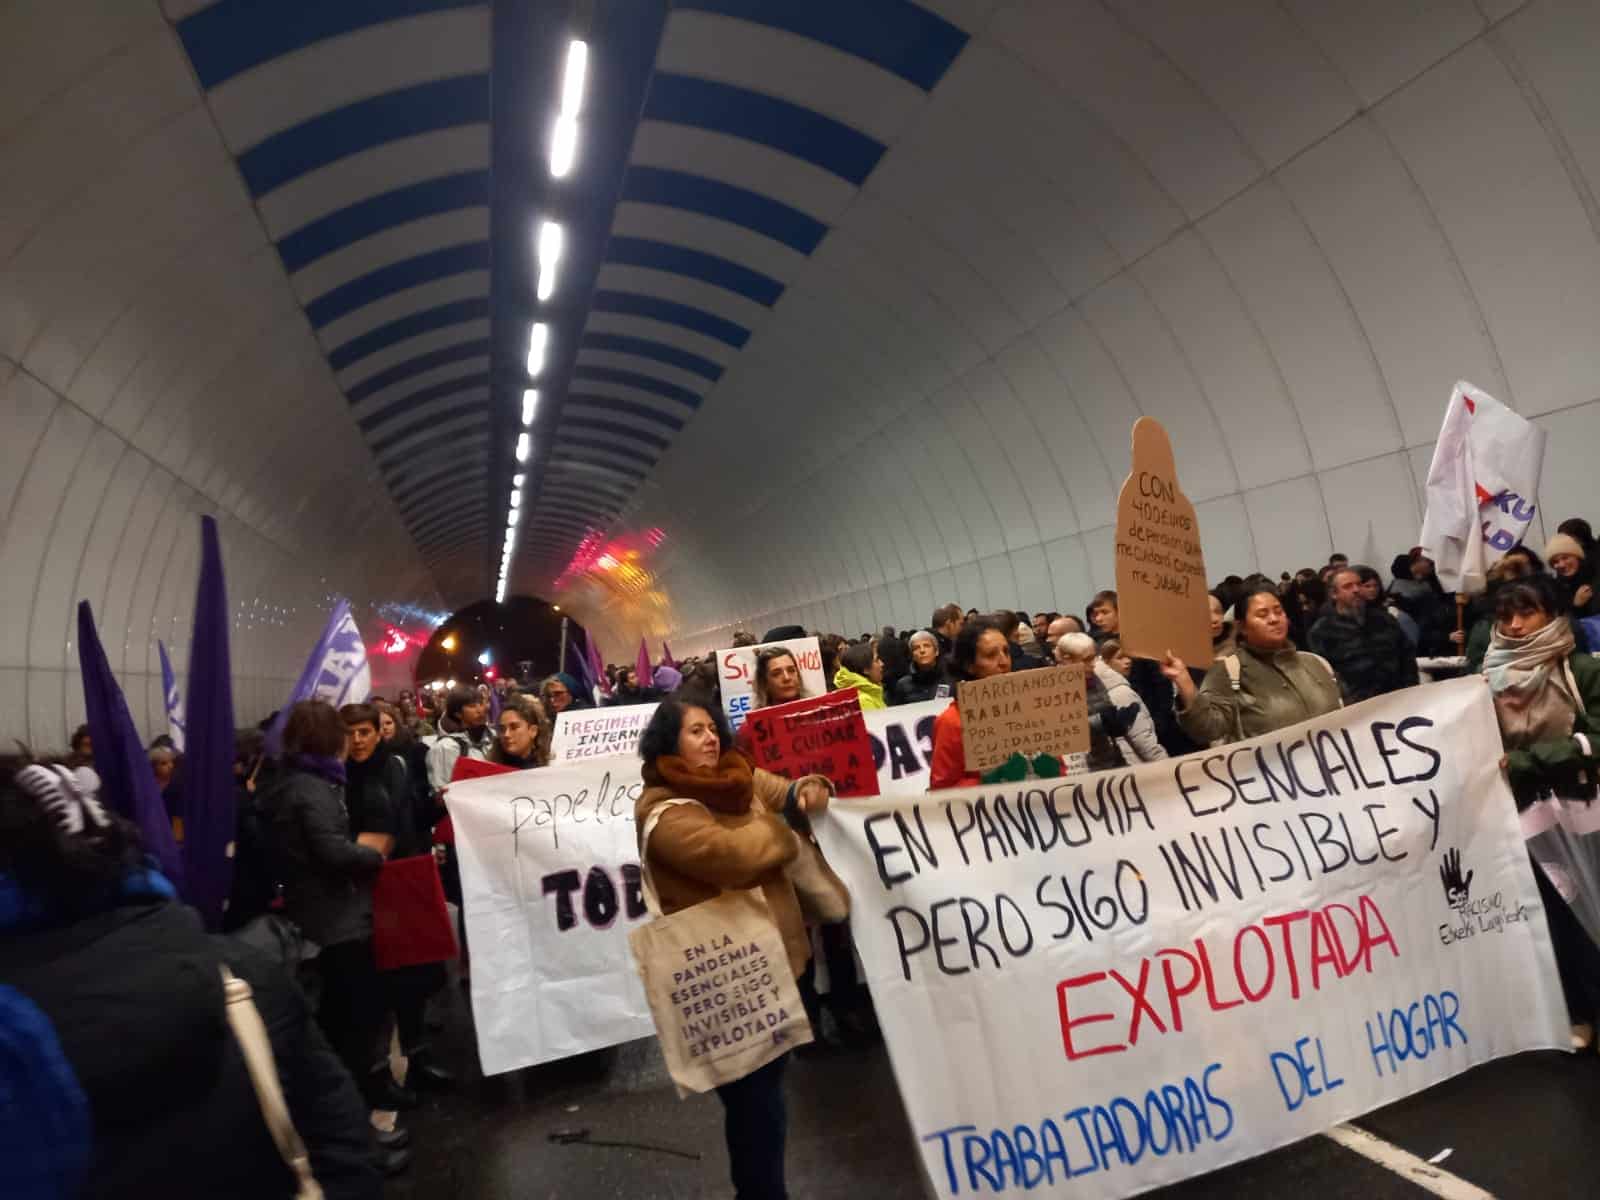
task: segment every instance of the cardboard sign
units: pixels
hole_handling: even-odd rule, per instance
[[[1180,489],[1171,445],[1165,428],[1152,417],[1141,417],[1132,428],[1132,467],[1119,492],[1116,523],[1115,562],[1121,646],[1128,655],[1160,661],[1170,651],[1191,667],[1204,668],[1212,662],[1206,577],[1199,530],[1194,507]]]
[[[852,891],[851,925],[918,1150],[939,1197],[1125,1197],[1248,1158],[1332,1127],[1495,1058],[1529,1049],[1569,1049],[1569,1026],[1546,921],[1510,793],[1497,764],[1499,732],[1488,690],[1478,678],[1407,689],[1227,748],[1093,775],[837,803],[813,824],[825,856]]]
[[[754,680],[756,659],[759,652],[770,647],[784,647],[793,653],[801,673],[802,683],[801,698],[820,696],[828,692],[830,685],[823,672],[820,645],[815,637],[804,638],[716,651],[722,700],[732,729],[736,733],[758,702],[754,694]]]
[[[552,740],[552,764],[566,764],[616,755],[632,755],[637,754],[640,736],[659,706],[654,703],[593,709],[567,710],[556,715]]]
[[[757,766],[792,779],[818,773],[830,779],[840,797],[874,796],[880,793],[873,749],[855,690],[849,690],[757,710],[748,717],[745,741]]]
[[[1018,752],[1029,758],[1042,754],[1063,755],[1088,752],[1089,743],[1085,669],[1080,664],[1003,674],[988,679],[962,682],[958,688],[965,760],[969,768],[987,772]]]

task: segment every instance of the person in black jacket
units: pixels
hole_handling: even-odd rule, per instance
[[[371,886],[384,857],[379,849],[353,841],[344,796],[345,726],[337,711],[323,701],[299,701],[291,710],[283,732],[283,770],[261,801],[270,825],[270,839],[284,893],[285,913],[320,950],[315,962],[323,983],[319,1020],[329,1041],[374,1108],[410,1107],[395,1093],[380,1041],[385,1005],[373,958]]]
[[[1334,601],[1310,629],[1310,648],[1329,661],[1338,677],[1347,702],[1353,703],[1418,684],[1419,678],[1415,650],[1398,624],[1377,604],[1367,604],[1361,593],[1361,576],[1355,568],[1342,567],[1330,576]]]
[[[954,693],[943,666],[940,644],[936,634],[923,630],[912,634],[909,640],[910,660],[910,672],[899,679],[890,694],[891,703],[897,705],[917,703],[938,698],[942,686],[946,697]]]
[[[249,985],[268,1036],[290,1117],[308,1151],[312,1173],[329,1200],[378,1200],[382,1186],[376,1145],[356,1088],[308,1016],[304,999],[281,963],[231,939],[206,936],[195,911],[177,903],[172,886],[145,860],[135,828],[98,804],[94,772],[7,761],[0,763],[0,1036],[8,1066],[4,1156],[0,1154],[0,1195],[21,1200],[57,1195],[89,1200],[150,1196],[173,1200],[226,1196],[252,1200],[291,1200],[296,1184],[272,1140],[224,1007],[222,966]]]
[[[404,759],[380,738],[381,713],[375,706],[364,704],[347,704],[339,711],[347,732],[346,793],[350,833],[356,841],[379,850],[386,859],[412,858],[432,851],[416,827],[409,779]],[[446,974],[442,963],[428,963],[380,971],[379,983],[395,1018],[401,1053],[408,1059],[407,1085],[440,1090],[453,1085],[454,1077],[435,1063],[426,1039],[425,1012],[427,998],[444,986]],[[398,1088],[389,1077],[384,1088],[391,1101],[409,1099],[406,1090]]]

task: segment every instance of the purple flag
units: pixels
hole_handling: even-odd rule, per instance
[[[560,670],[570,675],[579,682],[583,692],[580,698],[584,703],[592,705],[595,699],[595,680],[585,653],[578,647],[578,632],[574,630],[568,638],[564,660],[561,665]]]
[[[653,670],[651,666],[645,639],[641,636],[641,643],[637,654],[635,667],[638,679],[638,684],[641,688],[651,686],[651,681],[653,677]]]
[[[503,700],[498,690],[491,685],[489,691],[489,700],[488,704],[489,722],[490,726],[497,726],[503,707]]]
[[[183,799],[184,839],[183,854],[189,899],[210,931],[219,929],[225,904],[231,889],[233,861],[228,851],[236,836],[236,803],[232,768],[235,750],[229,641],[229,615],[216,521],[211,516],[201,516],[202,554],[194,613],[187,690],[186,752]]]
[[[675,669],[679,666],[671,654],[669,646],[663,640],[663,650],[662,665]]]
[[[586,630],[584,634],[587,654],[587,663],[590,673],[596,684],[607,697],[612,694],[610,682],[606,675],[602,658],[596,641],[591,633]]]
[[[363,640],[345,599],[337,602],[288,699],[280,709],[265,738],[265,752],[271,756],[280,755],[282,734],[290,709],[294,704],[307,699],[323,699],[335,707],[365,701],[371,693],[371,677]]]
[[[181,891],[184,877],[183,866],[168,815],[145,749],[136,730],[124,696],[111,671],[96,628],[88,600],[78,606],[79,659],[96,771],[101,780],[101,797],[110,808],[137,824],[146,851],[158,861],[161,870]]]

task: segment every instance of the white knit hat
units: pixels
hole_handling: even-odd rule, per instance
[[[1566,534],[1558,533],[1550,539],[1545,548],[1543,557],[1547,563],[1555,557],[1562,555],[1572,555],[1584,560],[1585,555],[1582,545],[1574,538]]]

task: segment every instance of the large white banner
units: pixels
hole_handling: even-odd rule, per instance
[[[915,1135],[939,1195],[1126,1196],[1282,1146],[1448,1078],[1474,1064],[1521,1050],[1568,1047],[1569,1031],[1543,915],[1511,796],[1498,771],[1500,738],[1485,682],[1476,677],[1406,690],[1267,737],[1175,760],[1076,778],[836,802],[816,827],[827,857],[853,891],[852,925]]]
[[[656,706],[644,705],[558,714],[554,747],[566,760],[547,768],[458,782],[448,792],[460,859],[467,931],[472,957],[472,999],[483,1071],[493,1074],[652,1035],[654,1031],[626,935],[643,916],[632,806],[642,790],[636,738]],[[865,713],[874,744],[880,787],[887,794],[926,791],[933,721],[949,700]],[[591,758],[594,747],[627,743],[627,752]]]
[[[626,936],[646,914],[640,890],[633,812],[642,788],[639,758],[620,755],[575,766],[554,766],[457,782],[447,792],[460,862],[467,936],[471,954],[471,996],[482,1070],[494,1074],[654,1034],[654,1028]]]

